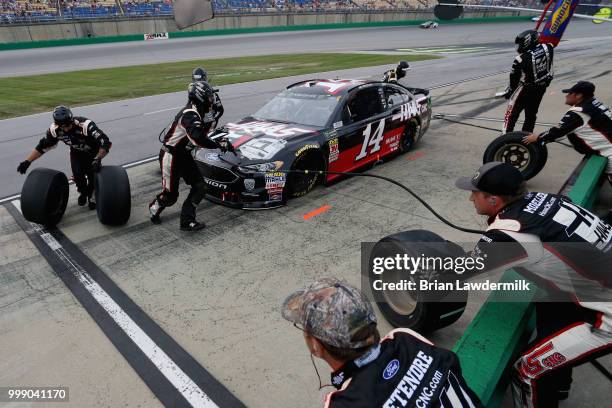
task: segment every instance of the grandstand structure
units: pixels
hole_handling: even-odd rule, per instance
[[[0,24],[26,24],[78,20],[133,18],[169,17],[173,15],[172,0],[0,0]],[[314,11],[329,12],[335,11],[402,10],[416,10],[431,9],[435,3],[431,0],[212,0],[215,13],[224,14],[238,13],[285,12],[310,12]]]

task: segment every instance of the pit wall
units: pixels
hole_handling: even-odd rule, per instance
[[[247,15],[220,15],[210,20],[179,32],[172,18],[92,21],[74,21],[63,23],[45,23],[30,25],[14,25],[0,26],[0,50],[46,47],[51,46],[76,45],[128,41],[142,41],[144,33],[169,33],[170,38],[198,36],[237,34],[263,32],[320,29],[329,29],[401,25],[415,25],[435,17],[429,12],[408,11],[400,12],[382,12],[358,13],[351,12],[339,13],[301,13],[297,14],[263,13]],[[479,11],[477,12],[465,12],[462,18],[442,24],[489,22],[500,22],[530,19],[520,12],[496,11]]]

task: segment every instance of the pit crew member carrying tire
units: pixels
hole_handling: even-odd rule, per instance
[[[224,108],[218,93],[220,90],[213,88],[214,95],[212,109],[210,115],[212,115],[213,120],[214,124],[213,123],[212,129],[216,128],[217,125],[224,112]],[[207,72],[203,67],[198,67],[193,70],[192,75],[193,82],[203,81],[208,83],[208,77]]]
[[[436,347],[429,341],[414,331],[407,329],[395,329],[381,340],[375,315],[371,305],[360,291],[344,282],[331,278],[325,278],[287,297],[282,306],[282,316],[303,332],[304,338],[311,355],[323,359],[332,367],[331,383],[337,390],[326,395],[324,407],[421,407],[483,407],[477,397],[469,388],[462,377],[460,364],[456,355],[450,351]]]
[[[510,76],[510,83],[503,97],[510,101],[505,115],[502,133],[508,133],[513,131],[521,111],[526,112],[522,130],[528,132],[533,132],[537,117],[538,109],[546,90],[553,78],[553,60],[554,48],[552,44],[539,44],[539,32],[532,30],[528,30],[521,33],[516,37],[515,42],[518,53],[512,65]]]
[[[207,82],[199,81],[190,84],[188,88],[188,104],[178,112],[169,129],[163,137],[163,143],[160,153],[160,162],[162,173],[162,192],[149,204],[150,219],[155,224],[161,223],[160,213],[166,208],[173,205],[177,201],[179,194],[179,181],[181,177],[192,188],[183,204],[180,219],[180,229],[186,231],[194,231],[203,229],[206,224],[196,221],[196,207],[205,196],[205,183],[198,170],[191,152],[194,147],[222,148],[220,144],[206,137],[213,123],[207,115],[211,109],[213,101],[213,90]]]
[[[599,155],[607,158],[608,162],[606,173],[609,181],[612,185],[612,110],[594,97],[595,85],[587,81],[580,81],[568,89],[561,91],[566,94],[565,99],[565,104],[571,106],[558,125],[539,135],[530,134],[523,139],[524,144],[528,144],[540,141],[545,143],[552,142],[566,135],[576,150],[581,153]]]
[[[48,129],[45,136],[40,140],[38,144],[25,160],[20,163],[17,169],[20,174],[25,174],[31,163],[39,158],[48,151],[56,147],[60,140],[70,147],[70,161],[74,179],[79,195],[77,200],[79,207],[87,204],[90,210],[96,209],[96,205],[94,193],[94,173],[100,171],[102,159],[108,154],[112,144],[107,136],[93,121],[83,117],[74,117],[70,109],[65,106],[57,106],[53,112],[53,122]]]
[[[471,191],[470,198],[478,214],[488,216],[488,228],[471,254],[483,260],[487,271],[513,268],[543,289],[549,288],[547,298],[553,302],[536,302],[537,336],[514,364],[512,389],[516,407],[558,407],[558,400],[567,398],[571,381],[571,368],[612,351],[612,298],[610,265],[612,265],[612,227],[587,210],[573,203],[567,197],[541,192],[526,192],[523,177],[516,168],[506,163],[491,162],[484,165],[471,177],[460,178],[456,183],[457,188]]]

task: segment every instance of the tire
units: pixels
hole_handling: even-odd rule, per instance
[[[23,185],[21,193],[21,208],[24,218],[29,221],[49,227],[55,226],[62,218],[67,206],[69,195],[68,179],[64,173],[54,170],[46,168],[36,168],[29,173]]]
[[[403,327],[424,333],[429,333],[452,324],[461,317],[467,303],[468,291],[455,291],[443,294],[435,301],[417,301],[408,292],[400,291],[380,291],[372,290],[373,296],[382,314],[389,323],[395,327]],[[394,256],[399,253],[404,253],[410,257],[433,256],[448,257],[465,256],[463,249],[455,244],[447,241],[432,232],[424,230],[412,230],[391,235],[384,238],[375,245],[370,256],[370,266],[374,257],[381,257]],[[381,275],[375,275],[371,269],[368,273],[371,289],[374,281],[380,279],[391,271],[387,271]],[[393,277],[384,281],[396,281]],[[404,270],[402,278],[406,277]]]
[[[546,146],[540,143],[533,143],[526,145],[522,143],[522,138],[528,134],[527,132],[511,132],[500,136],[492,141],[486,149],[483,158],[483,163],[494,161],[504,162],[512,165],[521,171],[525,180],[529,180],[538,174],[546,164],[548,153]]]
[[[108,225],[123,225],[129,220],[131,211],[131,195],[129,179],[126,171],[120,166],[102,166],[100,170],[95,176],[95,193],[97,213],[99,221],[103,224]]]
[[[304,196],[313,190],[319,180],[319,173],[313,173],[305,174],[289,173],[287,180],[287,196],[290,198],[294,198]],[[298,156],[292,164],[291,170],[323,170],[324,167],[322,154],[317,149],[309,149]]]
[[[421,127],[419,123],[415,121],[410,121],[407,125],[403,135],[400,141],[399,149],[400,153],[404,153],[409,151],[414,148],[414,147],[420,138]]]

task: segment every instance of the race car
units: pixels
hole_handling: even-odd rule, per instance
[[[290,85],[251,116],[247,117],[236,123],[228,123],[211,134],[212,139],[229,143],[235,148],[235,152],[201,148],[194,150],[194,157],[207,186],[207,198],[214,202],[237,208],[252,209],[274,208],[285,204],[288,198],[303,196],[312,190],[318,182],[327,184],[342,176],[334,174],[300,173],[286,173],[290,170],[323,170],[339,172],[350,172],[379,161],[388,156],[411,149],[430,125],[431,113],[431,101],[428,90],[406,87],[395,82],[342,79],[312,79]]]
[[[439,24],[437,22],[431,21],[427,21],[421,24],[420,23],[420,28],[427,29],[434,28],[438,28]]]

